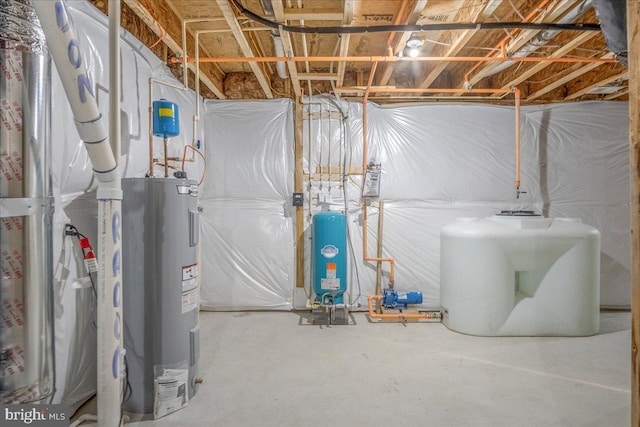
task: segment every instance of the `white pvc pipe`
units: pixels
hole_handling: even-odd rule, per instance
[[[63,0],[50,1],[46,0],[36,0],[33,4],[47,39],[47,44],[57,68],[73,113],[79,135],[84,142],[96,177],[99,182],[107,184],[99,188],[101,198],[122,198],[116,161],[108,141],[107,133],[95,98],[93,85],[87,74],[85,65],[72,22],[69,17]]]
[[[120,34],[121,10],[120,0],[109,0],[109,88],[110,93],[109,102],[109,132],[112,151],[114,155],[116,163],[119,167],[121,152],[121,118],[120,114],[121,88],[121,68],[120,45]]]
[[[36,0],[33,4],[47,40],[47,45],[56,65],[75,119],[78,132],[84,142],[98,182],[98,257],[99,261],[97,315],[98,337],[98,426],[115,427],[120,424],[122,393],[122,374],[121,246],[121,208],[122,192],[120,184],[120,175],[115,158],[108,141],[108,136],[94,94],[93,85],[88,76],[74,27],[63,0]],[[119,97],[119,93],[114,91],[112,95]],[[112,71],[119,75],[120,70]],[[119,115],[119,107],[115,113]]]
[[[211,22],[220,20],[224,20],[224,18],[195,18],[191,19],[183,19],[181,24],[182,30],[182,54],[184,59],[183,64],[183,80],[184,90],[188,89],[188,76],[187,67],[188,63],[187,46],[187,27],[186,29],[188,23],[207,22]],[[196,82],[198,81],[196,78]],[[197,47],[197,40],[196,45]]]

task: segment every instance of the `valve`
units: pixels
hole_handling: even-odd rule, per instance
[[[525,194],[528,192],[524,191],[521,191],[519,186],[517,186],[516,189],[516,199],[519,199],[520,195],[521,194]]]

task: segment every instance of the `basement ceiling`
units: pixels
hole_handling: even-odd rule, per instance
[[[310,94],[335,93],[345,98],[361,99],[365,96],[379,103],[414,101],[469,99],[495,103],[514,102],[508,90],[518,87],[523,103],[558,102],[581,100],[628,100],[628,72],[609,50],[601,31],[512,28],[485,29],[478,26],[459,29],[416,31],[432,24],[530,23],[597,24],[599,20],[590,0],[222,0],[123,0],[123,26],[152,48],[182,79],[182,24],[186,22],[188,59],[194,60],[196,35],[199,41],[201,92],[205,97],[225,99],[260,99],[286,97],[294,98]],[[326,27],[369,27],[394,26],[395,32],[374,30],[325,34]],[[107,0],[90,0],[105,12]],[[258,23],[251,13],[273,23]],[[416,46],[415,58],[411,56],[410,45]],[[263,58],[257,62],[247,62],[249,57]],[[300,27],[307,28],[308,33],[297,32]]]

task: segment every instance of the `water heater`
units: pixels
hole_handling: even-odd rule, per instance
[[[122,204],[123,218],[122,254],[125,259],[123,274],[124,345],[132,394],[125,406],[126,410],[136,413],[153,413],[161,416],[185,405],[195,393],[199,351],[198,304],[198,267],[197,249],[199,238],[199,215],[197,207],[197,186],[195,181],[172,178],[128,178],[122,180],[124,196]]]
[[[324,211],[314,215],[312,222],[312,236],[313,240],[312,251],[312,261],[313,289],[316,296],[315,300],[323,304],[342,304],[344,300],[343,295],[347,288],[347,234],[346,215],[336,212]]]

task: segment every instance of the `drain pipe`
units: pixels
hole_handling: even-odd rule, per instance
[[[78,132],[85,144],[98,184],[98,245],[99,265],[97,297],[98,315],[97,321],[98,333],[98,426],[115,426],[120,425],[122,359],[121,260],[121,206],[122,194],[119,169],[108,140],[108,136],[94,94],[93,85],[88,76],[74,27],[63,0],[50,1],[38,1],[32,2],[47,40],[47,44],[57,68],[73,113]],[[109,70],[118,74],[120,70]],[[112,135],[117,139],[120,135]]]

